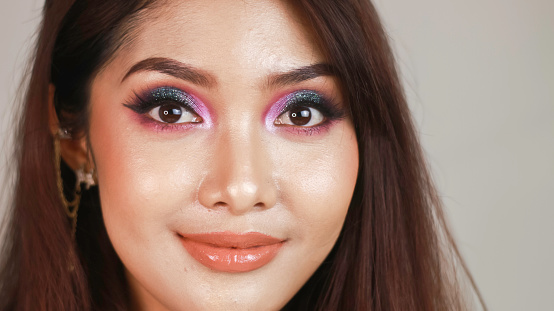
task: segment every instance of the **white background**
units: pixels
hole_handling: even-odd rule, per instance
[[[419,0],[375,0],[396,51],[409,102],[450,221],[462,252],[491,310],[554,310],[554,136],[554,1],[548,0]],[[27,56],[31,38],[39,19],[42,0],[3,0],[0,6],[0,87],[0,180],[10,166],[6,156],[11,152],[5,146],[12,130],[14,99]],[[4,182],[0,189],[6,190],[8,183]],[[4,202],[7,196],[0,190]],[[0,213],[6,205],[1,202]]]

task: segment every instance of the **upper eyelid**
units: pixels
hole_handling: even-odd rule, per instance
[[[186,100],[182,100],[174,98],[171,98],[171,96],[164,95],[163,97],[158,100],[172,100],[179,103],[189,103],[189,102],[194,105],[194,100],[191,95],[187,92],[178,88],[172,87],[160,87],[150,91],[149,95],[150,97],[154,97],[156,92],[168,91],[172,92],[177,93],[184,96]],[[157,98],[152,98],[149,100],[157,100]],[[174,96],[176,94],[169,94]]]
[[[186,109],[187,109],[196,114],[199,114],[199,108],[195,102],[195,98],[187,92],[179,88],[164,86],[150,89],[140,92],[133,92],[133,98],[123,105],[140,114],[146,113],[154,108],[162,105],[164,101],[171,101]],[[168,90],[184,94],[185,100],[181,100],[176,98],[170,98],[173,96],[162,96],[156,99],[154,94],[161,90]]]
[[[123,105],[138,113],[143,114],[162,104],[160,101],[167,100],[171,100],[180,106],[201,117],[205,118],[211,114],[201,102],[196,103],[199,99],[187,91],[175,86],[162,86],[144,89],[143,91],[133,93],[133,98]],[[328,119],[340,119],[347,115],[345,110],[334,98],[313,89],[301,89],[289,93],[281,97],[272,105],[276,115],[272,113],[275,117],[277,117],[294,107],[301,106],[311,107],[316,109]],[[184,96],[181,98],[175,98],[175,94],[164,94],[158,94],[157,98],[153,95],[163,91],[175,92],[179,96]],[[305,96],[305,98],[300,97]]]
[[[281,107],[279,115],[284,113],[294,107],[303,106],[308,107],[315,108],[322,113],[327,117],[336,118],[342,118],[345,114],[343,109],[338,107],[338,105],[334,104],[334,101],[323,94],[319,92],[313,90],[307,89],[303,89],[292,92],[282,97],[277,102],[286,100],[286,103]],[[311,95],[315,96],[319,100],[315,101],[310,100],[304,101],[296,97],[300,95]],[[287,97],[291,97],[295,97],[287,100]]]

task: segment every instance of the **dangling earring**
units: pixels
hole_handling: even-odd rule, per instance
[[[73,201],[68,201],[65,196],[63,189],[63,183],[60,166],[61,160],[60,139],[70,139],[71,137],[68,130],[60,128],[54,137],[54,151],[55,155],[54,158],[57,177],[57,186],[60,198],[67,216],[72,220],[72,238],[75,237],[77,222],[77,214],[79,207],[81,196],[81,183],[85,183],[87,191],[92,186],[96,184],[93,172],[84,172],[84,166],[75,171],[76,177],[76,182]]]
[[[84,167],[84,166],[75,171],[75,173],[77,177],[77,184],[85,183],[85,190],[89,190],[91,186],[95,186],[96,182],[94,176],[94,169],[93,169],[89,172],[85,172]]]

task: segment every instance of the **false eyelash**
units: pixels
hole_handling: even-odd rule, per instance
[[[156,107],[168,102],[175,103],[184,108],[196,114],[197,108],[193,100],[189,95],[182,91],[171,87],[162,87],[141,93],[133,92],[133,97],[123,105],[139,114],[144,114]],[[156,94],[160,92],[162,94]]]
[[[324,96],[310,90],[301,90],[288,95],[289,99],[286,99],[286,103],[279,113],[281,115],[294,108],[307,107],[317,109],[324,116],[326,121],[322,124],[313,127],[322,126],[329,121],[342,119],[346,117],[345,111],[339,105],[335,104]]]

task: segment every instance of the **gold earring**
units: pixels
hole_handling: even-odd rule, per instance
[[[54,156],[55,167],[57,175],[57,186],[60,198],[67,216],[72,220],[72,238],[76,237],[75,236],[77,221],[77,214],[79,206],[81,195],[81,181],[79,178],[79,174],[77,174],[77,181],[74,193],[74,198],[71,202],[67,200],[64,194],[63,187],[63,183],[60,166],[61,160],[60,139],[70,139],[71,137],[67,129],[58,129],[58,131],[54,137],[54,150],[55,158]]]

